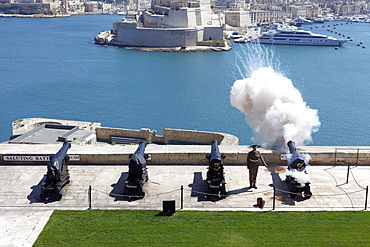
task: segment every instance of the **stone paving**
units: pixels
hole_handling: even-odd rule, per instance
[[[91,185],[91,209],[147,209],[162,210],[163,201],[175,200],[177,210],[194,210],[243,210],[247,211],[294,210],[365,210],[366,188],[369,182],[370,166],[351,167],[347,184],[347,166],[309,166],[307,170],[311,178],[311,189],[313,196],[309,199],[305,199],[301,196],[291,199],[285,180],[286,166],[271,165],[267,168],[260,166],[257,183],[258,189],[249,189],[248,172],[246,166],[225,166],[225,172],[229,196],[224,199],[209,199],[205,197],[206,187],[205,178],[207,170],[207,166],[156,166],[148,165],[149,180],[144,187],[146,194],[143,199],[131,199],[123,197],[123,183],[127,175],[127,165],[69,165],[71,182],[62,189],[63,196],[61,200],[44,202],[39,199],[40,186],[46,172],[46,166],[36,165],[23,166],[19,165],[5,166],[0,166],[0,219],[1,227],[0,232],[1,246],[32,246],[45,225],[54,209],[69,209],[86,210],[90,207],[88,192]],[[267,202],[263,208],[256,207],[257,197],[261,197]],[[274,190],[272,184],[276,186],[275,206],[273,200]],[[183,201],[181,205],[181,186],[183,186]]]

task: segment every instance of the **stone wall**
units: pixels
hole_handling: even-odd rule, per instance
[[[128,46],[149,47],[180,47],[195,46],[198,40],[198,31],[203,32],[203,30],[198,30],[195,28],[138,28],[136,23],[126,23],[124,22],[118,23],[116,21],[115,26],[117,29],[117,36],[114,41],[116,45]]]
[[[151,160],[147,161],[148,165],[207,165],[208,161],[206,155],[211,152],[211,145],[162,145],[148,144],[146,148],[145,153],[151,154]],[[98,165],[123,165],[128,163],[129,159],[129,155],[136,151],[138,145],[72,145],[68,151],[68,155],[79,155],[80,161],[70,161],[70,164],[76,164],[87,165],[91,164]],[[345,147],[338,149],[335,147],[306,146],[302,147],[297,147],[301,153],[306,153],[311,156],[310,165],[336,165],[347,166],[349,163],[352,167],[356,165],[370,165],[370,147]],[[4,161],[4,155],[20,156],[35,155],[53,155],[59,150],[61,145],[52,144],[47,145],[7,144],[0,144],[0,164],[14,165],[27,163],[27,161]],[[252,149],[246,145],[219,145],[219,151],[227,157],[223,160],[225,165],[245,165],[248,152]],[[259,149],[267,164],[286,166],[285,153],[277,153],[271,150],[263,149]],[[33,162],[33,164],[39,165],[43,162]]]
[[[223,29],[223,27],[219,27],[215,26],[216,27],[204,27],[204,31],[203,35],[202,40],[224,40]],[[222,43],[224,46],[224,42],[217,42],[219,43],[215,46],[222,46]]]
[[[195,12],[193,9],[181,9],[179,10],[168,10],[167,14],[165,15],[153,15],[147,12],[143,12],[144,26],[147,27],[154,28],[158,28],[162,26],[163,25],[168,27],[181,28],[187,28],[197,26]]]
[[[217,140],[219,144],[232,145],[238,145],[239,141],[237,137],[229,134],[214,132],[210,132],[194,130],[189,130],[173,129],[167,128],[163,129],[163,136],[157,135],[157,131],[144,128],[137,130],[117,128],[97,127],[95,130],[98,141],[110,142],[112,136],[128,137],[131,138],[145,139],[147,143],[174,144],[201,144],[206,145],[210,144],[212,140]]]
[[[128,137],[133,138],[144,139],[149,143],[156,141],[156,132],[155,130],[151,131],[150,129],[143,128],[139,130],[127,129],[117,128],[101,127],[97,127],[95,130],[98,141],[106,142],[110,142],[111,138],[111,136],[115,136]]]
[[[249,11],[226,11],[224,12],[225,16],[225,23],[231,26],[236,27],[246,27],[251,26],[251,16]]]

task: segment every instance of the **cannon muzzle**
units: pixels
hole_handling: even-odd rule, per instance
[[[71,145],[69,142],[64,142],[63,145],[57,153],[51,157],[49,163],[52,163],[57,162],[61,164],[62,163],[64,159],[68,159],[67,152]]]
[[[296,148],[295,143],[294,141],[289,141],[287,144],[288,147],[291,154],[293,154],[295,157],[296,155],[299,156],[299,152]]]
[[[139,144],[139,146],[135,152],[134,154],[137,154],[144,155],[145,150],[147,143],[145,141],[141,141]]]
[[[134,154],[130,154],[129,156],[130,160],[133,156],[141,156],[145,158],[146,159],[148,159],[150,156],[147,154],[145,154],[145,150],[147,143],[145,141],[141,141],[139,144],[139,145]]]
[[[149,155],[147,154],[145,154],[145,148],[147,144],[145,141],[143,141],[139,143],[139,147],[136,150],[134,154],[130,154],[129,156],[130,158],[129,167],[137,171],[133,173],[139,174],[142,168],[146,168],[146,161],[149,157]]]
[[[217,140],[215,140],[211,142],[211,153],[206,155],[206,158],[208,158],[211,165],[212,164],[216,162],[221,163],[223,163],[223,159],[226,157],[225,155],[220,153],[218,146],[218,144]]]
[[[287,154],[288,166],[289,171],[291,168],[301,171],[305,168],[307,164],[305,158],[304,160],[301,154],[297,149],[294,141],[289,141],[287,144],[290,152],[289,159]]]

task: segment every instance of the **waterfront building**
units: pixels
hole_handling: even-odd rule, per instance
[[[293,5],[288,7],[288,11],[290,14],[290,18],[305,17],[307,16],[307,8],[305,6],[301,5]]]
[[[347,16],[360,15],[361,13],[362,5],[356,4],[336,4],[338,5],[334,5],[333,7],[335,14],[337,14],[341,16]]]
[[[99,9],[99,5],[97,1],[89,1],[91,2],[86,2],[85,5],[85,12],[89,12],[96,13],[101,12],[101,9]]]
[[[210,0],[188,1],[163,1],[153,0],[150,9],[142,12],[139,12],[134,15],[128,15],[125,19],[113,23],[113,30],[108,32],[109,36],[103,39],[103,44],[124,46],[141,47],[186,47],[207,45],[210,46],[220,46],[220,44],[225,44],[223,32],[224,25],[219,15],[212,14]],[[100,45],[99,38],[95,38]]]
[[[306,16],[308,18],[315,18],[319,16],[322,16],[322,8],[314,5],[309,5],[308,7],[307,5]]]
[[[270,23],[278,20],[282,20],[286,15],[287,14],[283,11],[279,10],[274,11],[264,10],[255,10],[251,11],[251,21],[252,25],[262,25]]]
[[[65,9],[67,13],[76,14],[83,14],[85,11],[85,2],[75,1],[69,1],[63,0],[62,3],[63,8]]]
[[[235,27],[247,27],[252,26],[251,20],[252,20],[250,11],[226,11],[224,12],[225,18],[225,23],[230,26]]]

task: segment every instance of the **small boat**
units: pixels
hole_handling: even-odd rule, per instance
[[[237,39],[242,38],[242,35],[239,34],[239,32],[235,31],[231,34],[230,38],[231,37],[233,39]]]
[[[252,41],[245,37],[241,37],[233,40],[235,41],[233,42],[238,43],[246,43]]]
[[[295,23],[299,25],[310,24],[312,23],[312,21],[304,18],[303,17],[300,17],[296,18],[292,21]]]
[[[324,18],[322,18],[318,17],[320,18],[316,18],[312,21],[315,23],[324,23],[325,22]]]

